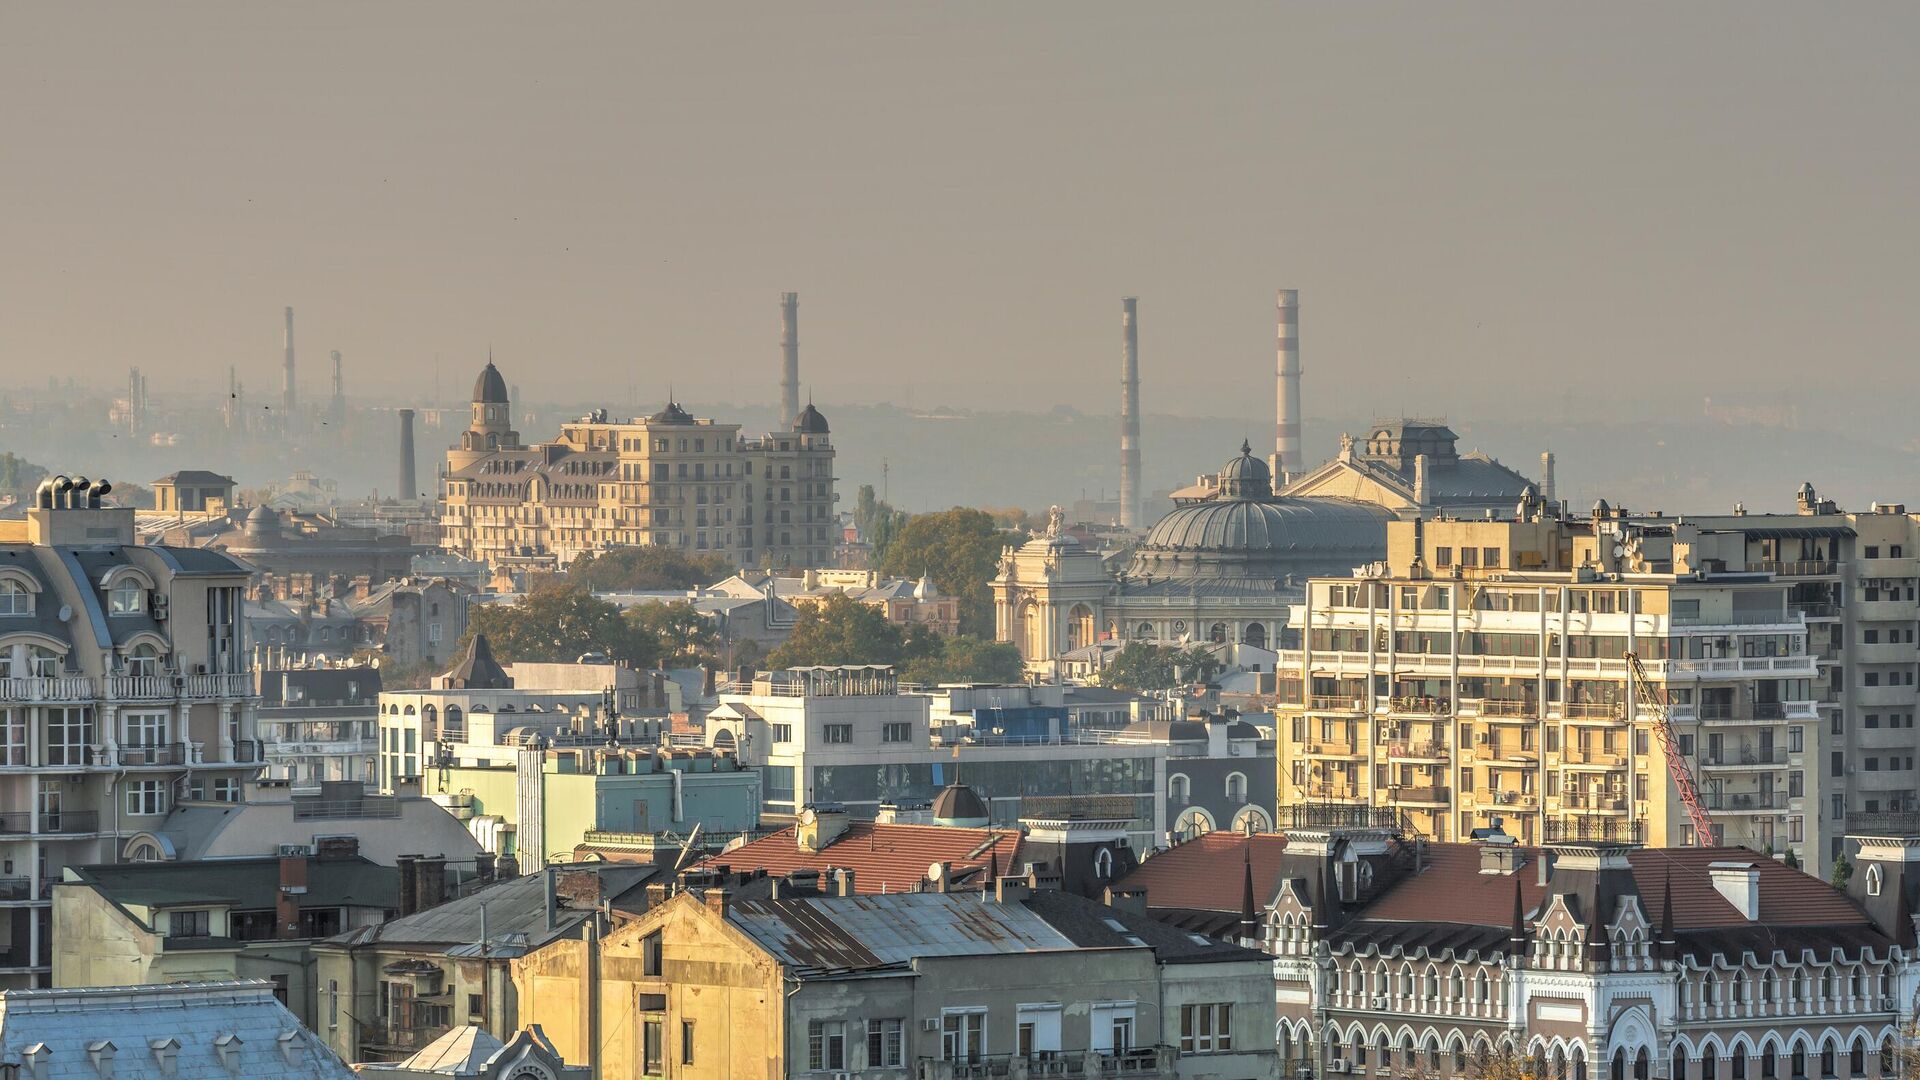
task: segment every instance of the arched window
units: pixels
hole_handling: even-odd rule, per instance
[[[1237,771],[1229,774],[1226,779],[1225,786],[1225,794],[1228,801],[1234,805],[1244,804],[1247,800],[1248,781],[1246,775]]]
[[[144,643],[135,647],[127,659],[127,673],[132,676],[151,677],[159,673],[159,654],[157,648],[151,644]]]
[[[1474,1000],[1475,1004],[1486,1004],[1490,1001],[1488,977],[1484,969],[1476,972]]]
[[[411,704],[407,704],[403,709],[403,715],[409,715],[407,716],[415,715],[415,707]]]
[[[1650,1080],[1650,1051],[1643,1047],[1636,1053],[1634,1068],[1634,1080]]]
[[[1191,807],[1177,819],[1174,830],[1174,840],[1179,841],[1189,840],[1214,830],[1215,826],[1214,820],[1203,808]]]
[[[1804,1080],[1807,1075],[1807,1057],[1805,1048],[1801,1046],[1796,1046],[1791,1056],[1791,1076],[1796,1080]]]
[[[1837,1048],[1833,1040],[1830,1038],[1821,1046],[1820,1059],[1821,1076],[1824,1078],[1836,1076],[1837,1060]]]
[[[1448,994],[1449,1000],[1454,1003],[1460,1003],[1464,1000],[1465,990],[1465,984],[1464,977],[1460,969],[1456,966],[1450,971]]]
[[[1718,1080],[1718,1056],[1714,1047],[1710,1045],[1703,1048],[1700,1057],[1700,1080]]]
[[[1866,1073],[1866,1062],[1867,1046],[1864,1036],[1856,1036],[1849,1055],[1849,1075],[1853,1077],[1864,1077]]]
[[[1414,995],[1414,978],[1411,966],[1404,963],[1399,974],[1398,996],[1402,1002],[1411,1000]]]
[[[459,705],[449,705],[445,711],[445,730],[452,736],[458,736],[464,734],[463,715]]]
[[[1624,1049],[1616,1049],[1610,1061],[1609,1074],[1609,1080],[1626,1080],[1626,1058]]]
[[[1243,633],[1242,641],[1246,644],[1265,649],[1268,639],[1264,624],[1256,622],[1248,624]]]
[[[1173,774],[1168,781],[1169,787],[1168,794],[1171,802],[1183,806],[1191,802],[1191,780],[1186,774]]]
[[[1225,624],[1216,622],[1211,625],[1208,632],[1208,638],[1209,642],[1218,644],[1226,641],[1227,632]]]
[[[1868,895],[1873,896],[1880,895],[1883,883],[1883,874],[1878,864],[1869,865],[1866,874],[1866,890]]]
[[[145,591],[141,582],[130,576],[123,576],[114,582],[109,592],[109,612],[113,615],[131,615],[140,613],[145,607]]]
[[[1094,873],[1097,880],[1108,880],[1113,876],[1114,866],[1114,858],[1110,849],[1103,847],[1096,852],[1094,860]]]
[[[1673,1051],[1670,1074],[1671,1080],[1684,1080],[1687,1076],[1687,1061],[1684,1048],[1680,1046],[1676,1046]]]
[[[0,580],[0,616],[25,616],[32,615],[34,610],[34,594],[17,580]]]
[[[1235,816],[1232,826],[1234,832],[1244,835],[1252,835],[1274,831],[1272,821],[1263,808],[1249,804],[1240,809]]]

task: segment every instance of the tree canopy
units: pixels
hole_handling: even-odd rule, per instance
[[[999,531],[992,515],[976,509],[957,508],[947,511],[917,515],[908,519],[880,562],[881,573],[898,578],[916,578],[925,573],[939,589],[959,600],[959,632],[989,638],[995,630],[990,583],[995,574],[1003,547],[1023,540],[1023,534]]]
[[[794,629],[787,641],[768,657],[768,665],[775,668],[816,665],[861,664],[890,664],[906,681],[930,683],[949,682],[1017,682],[1022,676],[1020,657],[1014,646],[967,636],[940,637],[922,626],[903,627],[888,621],[882,610],[837,593],[816,604],[802,606]]]
[[[708,620],[687,603],[647,604],[622,612],[577,583],[548,583],[538,586],[515,603],[478,606],[470,613],[467,637],[485,633],[496,657],[503,662],[570,662],[587,653],[597,652],[635,667],[652,667],[662,663],[684,667],[711,660],[717,645],[717,636]]]
[[[873,565],[879,565],[908,519],[907,514],[878,499],[873,485],[863,485],[858,489],[853,514],[853,523],[860,534],[871,545]]]
[[[735,571],[724,557],[709,555],[694,556],[666,546],[632,546],[611,548],[578,556],[568,567],[568,579],[592,591],[638,591],[687,589],[721,580]]]
[[[1219,673],[1223,664],[1203,645],[1184,649],[1133,641],[1120,650],[1100,672],[1100,682],[1105,686],[1139,692],[1166,690],[1206,681]]]

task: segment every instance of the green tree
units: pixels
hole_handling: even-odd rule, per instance
[[[879,500],[872,485],[863,485],[858,489],[853,516],[854,524],[860,535],[871,545],[873,565],[879,565],[908,519],[908,515]]]
[[[1854,871],[1853,865],[1843,851],[1835,859],[1830,875],[1830,884],[1837,889],[1845,889],[1849,882]]]
[[[23,501],[31,496],[33,489],[49,474],[46,469],[11,452],[0,453],[0,495],[12,494]]]
[[[1133,641],[1121,649],[1100,673],[1100,681],[1104,686],[1141,692],[1171,689],[1209,680],[1223,668],[1220,660],[1204,647],[1196,646],[1186,649]]]
[[[888,621],[883,611],[836,592],[817,603],[802,605],[788,639],[767,658],[770,668],[844,664],[878,664],[901,665],[907,656],[907,634],[898,626]]]
[[[687,589],[721,580],[734,572],[735,568],[723,557],[712,555],[693,556],[670,547],[650,545],[612,548],[579,556],[568,567],[568,579],[592,591],[642,591]]]
[[[648,657],[646,665],[661,663],[674,667],[685,667],[712,662],[718,657],[719,637],[712,621],[686,601],[661,604],[646,604],[626,610],[625,617],[636,637],[635,650]]]
[[[477,606],[470,613],[466,639],[484,633],[499,661],[569,662],[586,653],[596,652],[640,666],[651,666],[656,656],[647,652],[645,641],[614,605],[594,597],[587,589],[574,584],[542,583],[512,605],[500,604]]]
[[[1023,535],[999,531],[992,516],[977,509],[957,508],[947,511],[911,516],[878,565],[883,574],[905,578],[928,575],[939,589],[959,600],[959,633],[989,638],[995,629],[990,585],[1003,547],[1020,541]]]
[[[1794,850],[1790,848],[1785,852],[1783,861],[1785,865],[1796,870],[1801,868],[1800,860]]]
[[[907,664],[903,676],[908,681],[928,684],[993,682],[1002,683],[1019,682],[1025,677],[1018,649],[1012,644],[984,640],[966,634],[937,639],[937,652],[912,659]]]

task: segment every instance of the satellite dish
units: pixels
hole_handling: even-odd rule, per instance
[[[74,614],[70,605],[62,605],[57,616],[60,622],[64,623],[69,622]]]
[[[927,875],[928,879],[939,882],[942,878],[942,864],[937,861],[930,864]]]
[[[1624,557],[1627,552],[1625,545],[1617,544],[1613,547],[1613,555],[1617,558]]]

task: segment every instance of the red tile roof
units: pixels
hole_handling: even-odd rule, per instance
[[[1000,873],[1011,874],[1018,868],[1022,837],[1018,830],[966,828],[853,821],[845,832],[820,852],[805,852],[797,846],[794,827],[783,829],[726,852],[707,857],[694,865],[705,870],[724,865],[734,872],[765,870],[769,876],[783,876],[795,870],[851,869],[854,873],[856,893],[873,894],[916,891],[933,863],[949,862],[956,877],[977,870],[985,872],[997,854]]]
[[[1257,834],[1250,837],[1236,832],[1218,830],[1186,841],[1150,857],[1115,886],[1124,889],[1145,889],[1148,907],[1158,909],[1189,909],[1239,913],[1242,909],[1245,861],[1250,848],[1256,902],[1264,907],[1278,890],[1286,840],[1283,834]]]

